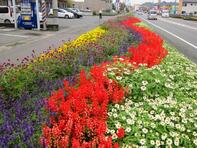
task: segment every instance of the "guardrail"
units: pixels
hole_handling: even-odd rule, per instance
[[[190,15],[185,16],[176,14],[170,14],[170,17],[174,18],[178,18],[186,20],[190,20],[197,21],[197,16],[188,16]]]

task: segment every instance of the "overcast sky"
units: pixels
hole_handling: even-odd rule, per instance
[[[158,2],[158,0],[125,0],[128,5],[129,3],[132,4],[140,4],[146,2]],[[163,1],[167,1],[167,2],[171,1],[175,2],[175,0],[160,0]],[[83,0],[73,0],[76,1],[85,1]],[[114,2],[117,0],[113,0]],[[177,2],[180,0],[176,0]]]
[[[136,4],[140,4],[146,2],[158,2],[158,0],[125,0],[128,2],[126,3]],[[169,1],[175,2],[175,0],[161,0],[162,1],[171,2]],[[176,0],[178,2],[180,0]],[[114,1],[115,1],[116,0],[114,0]]]

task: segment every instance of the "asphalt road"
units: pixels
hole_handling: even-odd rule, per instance
[[[164,18],[158,17],[158,20],[148,20],[146,14],[143,15],[137,16],[143,21],[147,23],[161,36],[169,43],[177,48],[179,52],[180,52],[186,56],[188,58],[194,62],[197,63],[197,22],[195,21],[189,21],[180,19],[172,18]]]
[[[59,25],[60,25],[60,30],[56,32],[43,31],[21,30],[16,30],[8,28],[0,28],[0,64],[7,61],[9,58],[13,63],[17,62],[16,58],[22,59],[27,56],[31,56],[32,52],[32,50],[35,50],[37,54],[41,53],[45,50],[51,48],[57,48],[63,44],[63,42],[74,39],[80,35],[94,28],[105,21],[114,17],[109,16],[104,16],[102,20],[99,19],[98,16],[84,16],[83,18],[79,19],[59,19],[57,20]],[[53,21],[52,19],[48,19],[49,23]]]

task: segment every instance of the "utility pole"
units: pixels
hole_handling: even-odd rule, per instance
[[[177,10],[176,9],[177,5],[176,4],[176,0],[175,0],[174,13],[175,15]]]
[[[15,0],[13,0],[12,3],[13,3],[13,7],[14,19],[14,24],[16,30],[17,28],[17,22],[16,9],[16,5]]]
[[[36,0],[36,7],[37,21],[37,30],[40,30],[40,19],[39,16],[40,18],[39,13],[39,5],[38,0]]]
[[[52,4],[53,14],[54,19],[53,17],[53,24],[59,24],[57,23],[58,11],[58,1],[56,0],[52,0]]]
[[[53,12],[53,16],[57,17],[58,13],[58,9],[57,11],[58,7],[58,1],[56,0],[52,0],[52,4]]]

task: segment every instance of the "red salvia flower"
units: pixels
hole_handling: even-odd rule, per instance
[[[118,139],[119,137],[120,139],[124,137],[125,135],[125,133],[124,128],[119,128],[117,132]]]

